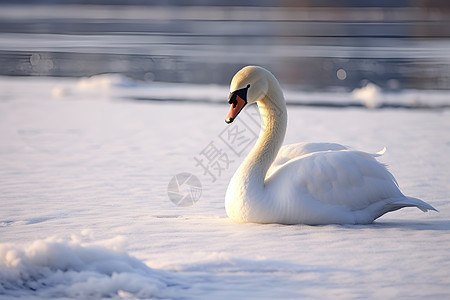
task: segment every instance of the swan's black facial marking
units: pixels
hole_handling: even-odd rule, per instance
[[[247,102],[247,92],[250,86],[250,84],[249,83],[246,87],[235,91],[229,94],[228,103],[231,104],[236,105],[237,101],[236,100],[237,96],[238,96],[242,99]]]
[[[246,87],[235,91],[231,93],[228,99],[228,103],[232,105],[229,112],[226,117],[225,122],[229,124],[233,122],[236,117],[247,103],[247,92],[250,86],[250,84],[249,83]]]

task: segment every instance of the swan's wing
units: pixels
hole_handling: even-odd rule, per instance
[[[280,192],[292,201],[302,198],[314,199],[324,204],[328,204],[344,206],[353,211],[360,210],[380,201],[393,198],[401,199],[405,197],[400,191],[392,174],[370,154],[357,151],[344,150],[340,151],[315,152],[288,162],[273,173],[267,182],[273,181],[274,185],[282,186],[284,190]]]
[[[346,150],[348,148],[342,145],[334,143],[299,143],[293,144],[283,146],[279,151],[277,156],[273,164],[276,165],[281,165],[285,163],[290,160],[309,154],[317,152]]]
[[[327,151],[333,151],[344,150],[348,149],[348,148],[339,144],[333,143],[297,143],[283,146],[279,151],[274,161],[268,171],[266,177],[268,177],[276,170],[283,165],[292,160],[313,153]]]

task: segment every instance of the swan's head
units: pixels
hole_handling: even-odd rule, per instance
[[[231,105],[230,110],[226,117],[225,122],[230,124],[234,120],[243,108],[248,104],[254,103],[261,99],[267,94],[269,85],[268,80],[270,72],[261,67],[255,66],[247,66],[236,73],[233,78],[230,87],[230,93],[228,101]]]

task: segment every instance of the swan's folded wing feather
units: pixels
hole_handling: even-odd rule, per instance
[[[291,144],[281,147],[274,161],[269,169],[267,173],[268,178],[272,173],[285,164],[290,161],[301,157],[307,155],[318,152],[329,151],[336,151],[349,149],[342,145],[335,143],[297,143],[295,144]]]
[[[291,161],[276,171],[271,178],[273,181],[294,180],[295,182],[290,192],[299,195],[293,198],[310,197],[322,203],[344,206],[351,210],[358,210],[363,209],[376,202],[385,200],[391,198],[399,198],[404,197],[398,188],[394,178],[384,165],[380,164],[369,154],[362,152],[345,150],[343,151],[335,151],[319,152],[310,154]]]

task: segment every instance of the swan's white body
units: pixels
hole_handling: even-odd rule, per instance
[[[226,211],[230,219],[236,222],[275,223],[288,224],[367,224],[384,214],[405,207],[417,207],[423,211],[435,210],[432,206],[418,199],[404,196],[399,189],[395,179],[385,166],[377,162],[375,157],[380,155],[351,150],[341,145],[329,143],[294,144],[281,147],[286,129],[287,115],[284,97],[278,82],[271,73],[261,67],[245,67],[234,76],[230,87],[231,93],[247,85],[249,102],[257,102],[261,114],[262,126],[258,141],[232,178],[227,190],[225,203]]]

